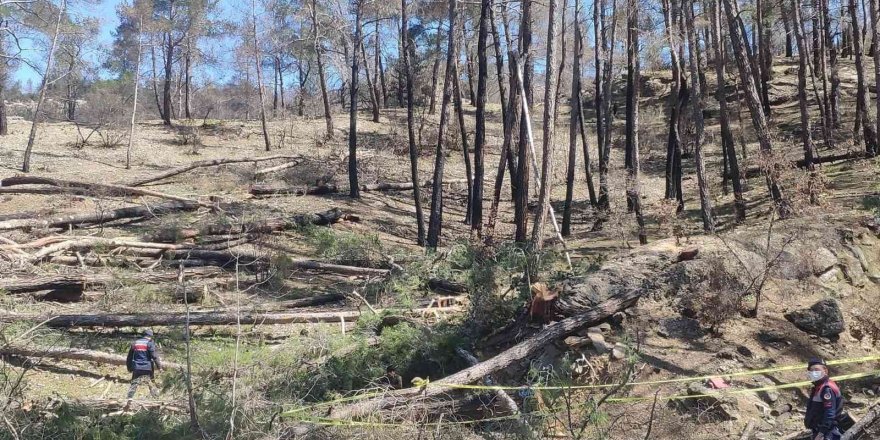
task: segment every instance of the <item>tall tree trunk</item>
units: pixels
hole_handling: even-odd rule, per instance
[[[826,139],[826,149],[833,149],[831,102],[829,87],[829,77],[827,37],[828,31],[827,26],[831,25],[827,15],[827,10],[825,7],[826,0],[816,0],[816,7],[814,13],[816,17],[814,23],[818,22],[820,26],[818,29],[814,29],[814,33],[818,34],[819,48],[817,69],[819,78],[821,82],[821,98],[820,107],[822,111],[821,115],[824,139]]]
[[[173,57],[175,45],[171,33],[167,31],[166,36],[167,41],[165,48],[164,73],[165,73],[163,87],[163,124],[167,126],[171,126],[172,112],[172,94],[171,90],[173,70]],[[173,10],[173,1],[171,9]],[[170,13],[169,15],[174,15]]]
[[[438,78],[441,59],[441,37],[440,39],[442,21],[439,21],[437,27],[436,33],[435,58],[432,67],[431,88],[431,92],[429,104],[429,114],[434,115],[436,112],[436,99],[438,84]]]
[[[191,96],[191,48],[187,46],[184,62],[185,62],[184,67],[184,110],[186,119],[192,119]]]
[[[558,118],[559,108],[560,108],[559,103],[562,98],[562,88],[563,76],[565,69],[567,53],[567,38],[565,38],[567,33],[566,20],[568,5],[568,0],[562,0],[561,17],[561,28],[559,32],[560,38],[560,54],[559,67],[557,71],[556,87],[555,94],[557,104],[554,111],[553,120],[555,125]]]
[[[782,21],[784,29],[785,35],[785,42],[784,51],[785,49],[784,56],[787,58],[793,58],[793,42],[791,37],[792,33],[790,25],[788,21],[783,19]]]
[[[481,5],[478,32],[477,61],[477,74],[476,119],[475,134],[473,190],[470,205],[472,213],[471,218],[472,229],[481,234],[483,221],[483,182],[485,173],[484,160],[484,155],[486,140],[486,115],[488,72],[487,50],[489,29],[489,16],[492,5],[492,0],[481,0]]]
[[[756,0],[755,6],[756,12],[756,17],[755,22],[756,28],[756,32],[753,36],[757,50],[758,69],[760,77],[759,83],[763,110],[769,119],[770,115],[769,90],[771,59],[768,37],[765,32],[765,28],[767,27],[766,18],[767,11],[766,0]]]
[[[273,58],[273,99],[272,104],[273,116],[277,116],[277,113],[279,101],[278,81],[279,75],[279,60],[276,54]]]
[[[158,87],[158,82],[156,60],[156,43],[153,36],[151,34],[150,40],[151,60],[151,64],[152,88],[157,110],[159,113],[160,119],[164,118],[164,111],[161,104],[159,96]]]
[[[348,160],[349,196],[352,198],[360,198],[359,191],[357,157],[357,122],[358,100],[359,55],[358,55],[362,37],[361,18],[362,0],[354,0],[353,5],[355,9],[354,13],[355,15],[354,30],[352,41],[351,60],[351,70],[349,92],[349,131],[348,136],[349,156]]]
[[[812,137],[812,129],[808,106],[807,90],[808,54],[804,27],[800,5],[797,0],[792,0],[782,10],[788,10],[789,19],[794,30],[797,43],[799,67],[798,74],[798,96],[804,158],[804,162],[807,169],[813,170],[814,166],[813,162],[815,154]]]
[[[373,82],[376,96],[382,108],[387,108],[387,91],[385,81],[384,70],[382,66],[381,55],[380,32],[380,21],[377,15],[374,29],[375,33],[374,40],[374,67],[375,69]]]
[[[472,52],[470,49],[470,45],[466,42],[469,41],[465,36],[465,56],[467,63],[467,79],[468,89],[471,106],[476,106],[476,96],[474,86],[474,65]],[[463,32],[463,37],[467,33]]]
[[[6,72],[7,69],[5,63],[0,63],[0,136],[4,136],[8,135],[8,121],[7,110],[5,102],[5,94],[4,92],[7,73]],[[2,38],[0,38],[0,42],[2,42]],[[0,50],[2,50],[1,46]]]
[[[68,121],[75,121],[77,93],[76,94],[75,75],[74,69],[77,60],[75,55],[70,55],[70,58],[66,74],[67,80],[67,88],[66,107],[67,113],[66,117]]]
[[[139,16],[138,25],[136,59],[135,71],[133,83],[133,93],[132,112],[130,122],[128,141],[126,152],[126,157],[125,168],[130,170],[131,154],[135,133],[138,98],[139,84],[141,70],[142,46],[141,40],[143,27],[143,18]],[[1,102],[3,97],[0,97]]]
[[[596,117],[596,126],[597,146],[599,163],[603,163],[603,155],[604,135],[602,111],[603,107],[603,84],[602,75],[603,69],[605,40],[606,36],[604,30],[604,16],[605,0],[593,0],[593,13],[594,69],[594,110]]]
[[[414,106],[412,68],[410,63],[408,46],[411,42],[408,35],[407,0],[401,0],[401,23],[400,30],[401,34],[402,50],[401,54],[406,81],[407,131],[410,162],[411,180],[413,184],[413,194],[417,227],[417,243],[422,247],[425,243],[425,228],[421,197],[420,181],[418,173],[418,163],[419,153],[416,145],[415,138]]]
[[[873,38],[875,46],[875,51],[873,57],[875,88],[875,97],[874,101],[876,108],[876,113],[875,136],[877,136],[876,144],[880,144],[880,55],[877,50],[876,46],[880,39],[880,2],[877,0],[870,0],[873,32]],[[874,151],[874,155],[880,154],[880,145],[875,145]]]
[[[578,130],[581,125],[580,120],[581,112],[579,94],[580,96],[580,68],[582,49],[582,42],[579,19],[580,2],[575,1],[573,52],[571,79],[571,89],[569,102],[570,108],[569,143],[568,160],[566,178],[566,192],[562,224],[562,235],[568,237],[571,233],[571,218],[577,156]],[[585,157],[585,165],[589,167],[588,161]],[[560,70],[564,68],[564,64],[560,64]]]
[[[520,112],[520,126],[517,153],[517,169],[515,174],[517,178],[517,193],[514,201],[515,215],[515,241],[519,243],[526,243],[528,231],[528,207],[530,175],[529,168],[528,143],[524,113],[519,107],[510,106],[510,111]],[[531,14],[532,0],[522,0],[522,6],[519,43],[519,52],[524,59],[524,71],[522,77],[521,89],[525,91],[525,96],[520,96],[524,100],[531,103],[531,90],[532,66],[531,61],[532,19]],[[510,65],[517,65],[511,58]]]
[[[262,133],[264,139],[265,151],[271,151],[271,146],[268,131],[267,117],[266,117],[264,93],[262,76],[261,57],[258,38],[257,28],[256,5],[255,0],[252,0],[253,37],[254,57],[257,81],[259,100]]]
[[[34,112],[33,119],[24,156],[22,168],[22,172],[30,172],[30,161],[39,123],[41,109],[44,102],[48,83],[48,77],[52,69],[53,61],[59,35],[60,25],[65,14],[67,5],[66,0],[61,0],[49,50],[47,54],[45,70],[42,76],[40,90]]]
[[[371,103],[372,113],[372,121],[377,123],[380,122],[380,117],[379,98],[372,78],[370,74],[368,59],[366,53],[365,46],[362,41],[360,47],[364,62],[364,71]]]
[[[640,244],[647,244],[647,238],[641,204],[640,188],[639,131],[639,101],[641,84],[640,75],[639,30],[639,0],[629,0],[627,27],[627,70],[626,93],[626,119],[625,138],[627,154],[630,158],[629,163],[626,168],[627,174],[626,192],[628,203],[632,208],[635,215],[638,227],[638,235]],[[692,69],[694,88],[699,90],[699,84],[696,80],[696,66],[692,64]]]
[[[857,104],[856,114],[857,124],[861,125],[862,131],[861,135],[857,129],[855,135],[857,139],[861,136],[864,143],[866,154],[871,157],[878,153],[878,144],[877,133],[874,128],[874,126],[870,120],[868,102],[868,92],[865,78],[865,74],[861,41],[857,38],[854,38],[855,65],[857,76]],[[857,8],[854,0],[848,0],[850,8],[850,16],[852,23],[854,34],[859,35],[859,26]]]
[[[713,8],[711,21],[712,33],[712,49],[715,55],[716,87],[715,97],[719,104],[719,115],[723,148],[729,173],[727,175],[731,181],[734,193],[734,204],[735,220],[738,224],[746,219],[746,206],[743,196],[743,191],[738,160],[729,118],[729,111],[727,106],[725,61],[726,57],[722,50],[724,40],[722,36],[721,18],[722,16],[720,0],[713,0]]]
[[[460,131],[467,186],[467,198],[465,214],[463,222],[470,225],[472,217],[473,172],[470,156],[470,149],[467,138],[468,132],[464,119],[463,100],[460,86],[461,78],[456,59],[453,76],[453,101]]]
[[[679,131],[681,111],[688,93],[684,84],[679,47],[678,23],[681,19],[680,14],[681,9],[678,5],[678,0],[664,0],[663,5],[668,41],[669,39],[672,78],[673,82],[669,100],[670,113],[668,127],[665,175],[666,179],[665,198],[678,201],[678,211],[682,211],[684,207],[684,202],[682,190],[682,168],[681,164],[682,156],[681,136]]]
[[[759,141],[760,147],[767,163],[763,166],[768,188],[774,201],[780,218],[787,218],[791,213],[789,204],[778,181],[779,167],[772,158],[772,143],[767,119],[761,106],[761,102],[755,82],[755,78],[745,52],[745,41],[741,33],[742,25],[741,19],[731,2],[736,0],[723,0],[728,24],[733,51],[743,84],[746,102],[749,108],[753,126]]]
[[[329,99],[325,74],[323,55],[323,46],[320,41],[317,16],[317,0],[313,0],[310,4],[310,12],[313,30],[313,45],[317,65],[320,89],[326,125],[326,135],[328,140],[333,138],[334,127],[331,109]]]
[[[553,168],[554,134],[555,130],[553,117],[555,112],[556,100],[555,73],[556,63],[555,42],[556,0],[549,0],[548,25],[546,44],[547,46],[545,66],[544,106],[543,121],[543,140],[540,189],[538,203],[538,210],[532,232],[532,242],[535,250],[541,250],[543,246],[543,230],[549,213],[552,185]]]
[[[489,12],[490,29],[492,33],[496,72],[501,106],[503,133],[503,141],[494,186],[493,196],[487,226],[487,235],[491,237],[495,227],[503,184],[505,170],[509,170],[512,193],[516,193],[514,186],[516,182],[515,170],[516,166],[511,147],[513,132],[516,123],[515,116],[519,113],[511,109],[511,105],[518,105],[514,100],[517,87],[511,87],[509,96],[504,78],[504,64],[499,33],[494,13],[494,5],[490,5]],[[514,81],[515,75],[511,75],[510,81]]]
[[[430,248],[435,248],[439,245],[442,226],[443,196],[443,174],[445,162],[445,155],[444,146],[449,114],[449,106],[452,96],[453,85],[456,59],[458,52],[457,40],[455,36],[455,27],[457,19],[457,0],[449,0],[448,20],[449,24],[446,67],[445,72],[437,142],[432,187],[432,195],[429,222],[426,245]]]
[[[608,43],[603,48],[604,55],[607,59],[603,61],[603,106],[602,110],[603,120],[603,142],[601,149],[599,169],[600,177],[600,187],[598,204],[601,210],[606,211],[610,210],[610,198],[608,180],[611,145],[611,130],[613,126],[613,115],[611,111],[612,97],[612,74],[614,53],[613,48],[617,24],[617,0],[612,0],[612,7],[610,29],[610,37],[603,44]],[[608,32],[608,27],[603,19],[603,32]]]
[[[305,70],[303,68],[303,61],[301,60],[297,62],[299,87],[297,109],[297,115],[303,118],[305,111],[305,100],[307,93],[307,82],[311,67],[309,64]]]
[[[281,110],[286,109],[285,98],[284,75],[284,69],[283,58],[279,55],[278,72],[279,91],[280,105]]]
[[[703,98],[698,79],[699,58],[696,51],[697,44],[694,26],[695,16],[692,3],[686,5],[683,13],[688,43],[688,48],[690,63],[690,92],[692,99],[692,117],[695,125],[694,146],[694,155],[704,232],[714,232],[715,226],[712,203],[708,180],[706,174],[704,160],[702,151],[703,147],[705,125],[703,115]]]
[[[838,47],[833,38],[830,19],[830,15],[829,0],[822,0],[823,4],[823,15],[826,45],[829,49],[829,57],[831,74],[830,99],[831,130],[835,130],[840,128],[840,79],[839,74]]]

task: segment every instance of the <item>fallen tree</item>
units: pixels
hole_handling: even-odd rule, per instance
[[[107,314],[76,314],[45,316],[41,315],[27,315],[11,313],[0,313],[0,322],[38,321],[51,328],[94,327],[143,327],[184,325],[188,320],[190,325],[235,325],[239,323],[247,325],[267,325],[309,323],[341,323],[357,321],[363,313],[357,310],[300,312],[283,313],[279,312],[243,312],[239,314],[223,310],[221,311],[207,311],[191,312],[188,318],[186,313]],[[425,308],[400,311],[391,309],[377,310],[380,314],[390,312],[418,315],[461,311],[457,306],[447,308]]]
[[[93,362],[102,364],[126,366],[126,356],[116,354],[93,350],[77,348],[32,346],[7,345],[5,346],[0,346],[0,355],[45,359],[44,358],[59,360],[73,360]],[[163,367],[167,369],[182,369],[185,367],[180,364],[162,360]]]
[[[340,192],[340,188],[335,185],[320,185],[304,187],[276,186],[270,185],[255,185],[250,188],[250,193],[255,196],[282,195],[295,195],[299,196],[308,195],[321,195],[332,194]],[[414,186],[411,182],[389,182],[385,183],[380,183],[360,185],[360,190],[365,192],[384,191],[402,191],[413,190]],[[447,184],[466,183],[466,180],[460,179],[446,180],[442,183]],[[423,187],[431,187],[431,181],[427,181],[422,184]]]
[[[286,217],[278,217],[248,222],[239,223],[219,222],[195,228],[165,228],[144,237],[145,241],[171,242],[205,236],[220,235],[253,234],[259,234],[292,229],[309,225],[324,226],[333,224],[349,217],[336,207],[326,211],[310,214],[299,214]]]
[[[90,224],[101,224],[116,220],[156,216],[174,212],[196,210],[200,205],[196,202],[189,202],[174,201],[152,206],[142,206],[126,207],[112,210],[72,214],[53,217],[37,217],[16,219],[0,221],[0,230],[27,229],[54,228],[65,228],[71,226],[78,226]]]
[[[450,392],[443,384],[471,384],[516,364],[541,350],[547,345],[582,328],[598,324],[612,315],[633,305],[644,292],[640,290],[630,290],[610,298],[598,305],[588,312],[551,324],[530,338],[487,360],[436,381],[432,381],[430,386],[423,388],[413,388],[391,391],[379,397],[333,408],[328,417],[335,419],[349,419],[362,417],[380,410],[403,405],[414,405],[426,398]]]
[[[299,160],[290,161],[279,165],[265,168],[258,170],[254,172],[255,177],[260,177],[269,174],[286,170],[297,166],[302,163],[302,159],[300,157]]]
[[[112,276],[104,274],[83,274],[81,275],[59,275],[23,278],[7,279],[9,278],[0,279],[0,290],[4,291],[10,294],[16,294],[46,290],[84,290],[87,285],[104,285],[114,279]]]
[[[96,196],[146,196],[191,203],[196,203],[202,206],[211,207],[213,204],[198,201],[194,199],[144,189],[121,185],[82,182],[34,176],[14,176],[0,180],[0,187],[8,187],[22,185],[46,185],[72,191],[79,194],[86,191],[89,195]]]
[[[241,159],[221,159],[197,161],[192,163],[171,169],[161,173],[136,180],[125,185],[135,187],[162,180],[178,175],[197,168],[216,166],[239,163],[246,163],[250,162],[255,163],[280,159],[294,159],[300,156],[280,155],[273,155],[264,157]]]

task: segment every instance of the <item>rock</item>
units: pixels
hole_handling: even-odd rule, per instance
[[[602,322],[604,323],[600,323],[597,327],[603,333],[607,333],[611,332],[612,328],[611,324],[606,322]]]
[[[815,250],[812,256],[812,262],[813,270],[815,275],[824,274],[833,268],[838,263],[838,259],[828,248],[820,247]]]
[[[683,250],[679,253],[676,259],[676,262],[690,261],[696,258],[699,253],[699,248],[695,247],[691,247]]]
[[[784,317],[795,325],[799,329],[812,335],[823,337],[836,339],[840,333],[844,332],[845,326],[844,317],[837,302],[831,298],[819,301],[809,308],[786,313]]]
[[[766,390],[768,391],[760,392],[761,396],[764,401],[771,404],[775,403],[779,400],[780,396],[779,392],[774,390]]]
[[[603,330],[598,327],[591,327],[587,329],[587,333],[589,334],[590,333],[600,334],[604,333],[601,331]]]
[[[582,347],[591,343],[591,340],[588,338],[577,336],[569,336],[564,339],[564,344],[569,347],[574,348]]]
[[[657,335],[663,338],[668,338],[670,337],[669,332],[662,328],[656,330]]]
[[[838,267],[833,267],[821,273],[817,278],[822,282],[828,284],[836,283],[841,279],[842,275],[841,271]]]
[[[622,360],[626,358],[626,346],[620,343],[616,343],[611,352],[612,359],[617,360]]]
[[[605,340],[601,333],[595,333],[591,332],[587,334],[587,335],[594,348],[599,354],[603,354],[608,352],[612,350],[612,347]]]
[[[750,358],[754,357],[754,355],[752,351],[748,348],[744,346],[741,345],[736,348],[737,352],[743,356]]]
[[[771,415],[778,417],[784,414],[789,414],[792,410],[792,405],[790,404],[782,404],[773,408],[771,412]]]
[[[704,414],[712,416],[724,421],[739,420],[739,413],[738,402],[733,396],[720,394],[708,388],[697,382],[693,382],[688,385],[687,391],[687,395],[700,397],[682,400],[688,406],[703,412]]]

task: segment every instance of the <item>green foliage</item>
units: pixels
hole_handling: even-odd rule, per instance
[[[22,432],[20,438],[39,439],[52,438],[76,440],[113,440],[142,439],[171,440],[197,438],[189,432],[188,423],[181,417],[170,417],[160,411],[143,411],[132,414],[102,417],[102,413],[71,405],[65,404],[55,411],[56,417],[42,419],[40,423],[30,424],[27,433]],[[0,440],[13,439],[5,430],[0,432]]]
[[[304,235],[309,244],[315,248],[316,253],[321,259],[331,261],[335,263],[368,267],[381,267],[385,260],[385,250],[377,234],[360,234],[335,231],[329,228],[309,225],[301,228],[300,232]]]

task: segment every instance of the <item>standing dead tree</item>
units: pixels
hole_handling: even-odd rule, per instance
[[[429,224],[427,234],[427,246],[434,249],[439,245],[442,226],[443,198],[443,176],[445,161],[445,152],[444,147],[449,115],[449,105],[452,98],[453,88],[452,82],[457,80],[454,76],[456,60],[455,58],[458,51],[457,39],[455,35],[455,29],[458,18],[457,13],[457,0],[449,0],[448,20],[449,24],[447,58],[444,80],[440,119],[435,157]]]
[[[24,172],[30,172],[30,163],[42,109],[46,96],[47,89],[49,82],[49,75],[52,70],[55,52],[57,47],[60,31],[61,24],[66,12],[66,8],[67,4],[66,0],[61,0],[51,39],[51,43],[47,53],[45,69],[42,76],[39,94],[35,108],[32,122],[24,155],[22,170]]]

